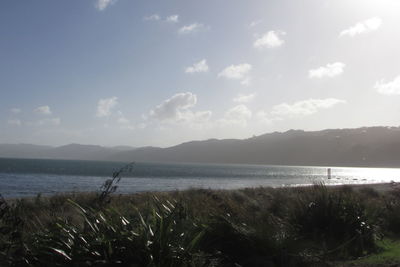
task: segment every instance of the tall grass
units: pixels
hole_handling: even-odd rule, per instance
[[[0,198],[0,266],[282,266],[301,266],[320,265],[324,262],[341,259],[352,259],[374,252],[376,248],[376,239],[383,235],[395,236],[398,232],[400,195],[395,193],[383,195],[371,190],[355,191],[348,188],[329,188],[321,184],[306,188],[257,188],[229,191],[195,190],[127,195],[112,195],[118,178],[113,176],[112,182],[98,194],[76,194],[18,200],[10,204]]]
[[[375,240],[376,226],[377,222],[372,218],[367,216],[367,210],[359,195],[353,192],[341,191],[332,191],[323,185],[315,185],[308,190],[308,194],[299,194],[290,211],[288,217],[290,224],[294,226],[300,238],[306,241],[310,241],[310,248],[318,250],[324,255],[337,257],[359,256],[376,250]]]
[[[128,266],[189,266],[196,258],[198,242],[203,234],[202,227],[187,220],[179,203],[173,204],[169,202],[163,203],[155,200],[153,212],[144,217],[137,210],[137,216],[132,218],[123,216],[116,210],[111,208],[101,211],[86,209],[71,200],[71,205],[75,206],[82,218],[82,225],[76,225],[64,220],[59,219],[50,227],[36,233],[27,240],[28,249],[23,259],[27,266],[112,266],[117,265]]]

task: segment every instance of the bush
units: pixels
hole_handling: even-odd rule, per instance
[[[235,223],[229,214],[222,216],[214,216],[207,226],[205,234],[200,246],[205,251],[209,254],[218,259],[221,266],[266,266],[300,266],[310,259],[306,259],[301,255],[299,255],[299,245],[291,234],[290,227],[278,218],[268,215],[264,216],[256,225],[248,225],[244,223]]]
[[[136,218],[126,218],[113,209],[107,209],[100,211],[83,208],[74,202],[70,203],[77,208],[82,216],[82,225],[74,225],[67,221],[59,219],[57,223],[46,229],[33,235],[26,243],[27,251],[23,259],[24,265],[20,261],[18,266],[112,266],[116,265],[127,266],[186,266],[195,261],[198,253],[197,245],[203,234],[201,226],[194,224],[185,217],[182,205],[155,201],[152,214],[145,218],[138,212]]]
[[[196,190],[112,196],[108,193],[99,201],[99,194],[77,194],[17,200],[11,205],[4,201],[0,202],[0,266],[145,266],[321,266],[324,262],[358,256],[374,251],[376,233],[380,226],[392,232],[398,231],[400,220],[400,194],[380,196],[370,192],[338,188],[328,188],[321,184],[306,188],[286,188],[280,189],[260,188],[230,191]]]
[[[323,185],[315,185],[305,193],[299,195],[291,209],[288,217],[291,224],[296,228],[299,238],[313,242],[315,250],[320,250],[323,255],[328,256],[341,257],[345,258],[349,256],[355,257],[363,255],[376,249],[375,238],[375,224],[368,218],[365,206],[360,200],[355,193],[343,191],[337,191],[329,190]]]
[[[400,190],[395,190],[397,191],[393,191],[391,195],[386,197],[385,200],[384,206],[385,208],[383,214],[383,218],[382,222],[383,226],[382,228],[385,229],[386,233],[390,235],[394,235],[395,237],[399,237],[400,235]]]

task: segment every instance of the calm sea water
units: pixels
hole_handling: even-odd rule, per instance
[[[342,184],[375,183],[395,181],[400,183],[400,169],[370,168],[350,168],[332,167],[332,179],[327,179],[327,167],[268,166],[262,165],[222,165],[200,164],[170,164],[136,163],[130,173],[124,173],[117,192],[122,193],[130,193],[148,191],[166,191],[193,188],[231,189],[250,187],[267,186],[275,187],[286,186],[308,185],[317,182],[323,182],[327,184]],[[0,159],[0,194],[7,198],[35,196],[39,193],[46,195],[67,192],[80,192],[97,191],[107,178],[115,171],[127,164],[125,163],[90,161],[46,160],[18,159]]]

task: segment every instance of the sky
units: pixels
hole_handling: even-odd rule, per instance
[[[0,143],[27,143],[58,146],[71,143],[92,144],[107,146],[126,145],[137,147],[144,146],[169,146],[192,140],[246,138],[270,132],[293,129],[314,130],[371,126],[400,126],[400,1],[396,0],[161,0],[45,0],[36,1],[16,0],[0,0]]]

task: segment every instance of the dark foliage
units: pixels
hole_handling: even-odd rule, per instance
[[[400,199],[398,192],[383,195],[371,190],[353,190],[349,188],[329,188],[321,184],[306,188],[285,188],[279,189],[259,188],[230,191],[193,190],[151,194],[147,193],[122,196],[113,194],[121,172],[106,183],[101,194],[84,194],[60,195],[47,198],[41,197],[11,201],[11,205],[0,197],[0,266],[244,266],[322,266],[332,260],[357,258],[372,252],[376,249],[376,238],[381,235],[392,236],[398,234]]]
[[[313,249],[321,251],[324,255],[337,257],[360,256],[376,250],[375,241],[375,228],[376,222],[372,221],[367,215],[367,211],[365,205],[358,196],[358,195],[347,190],[337,191],[331,191],[323,185],[316,185],[309,189],[307,194],[301,194],[294,203],[289,215],[289,221],[297,229],[298,237],[306,241],[312,241],[312,245]]]

